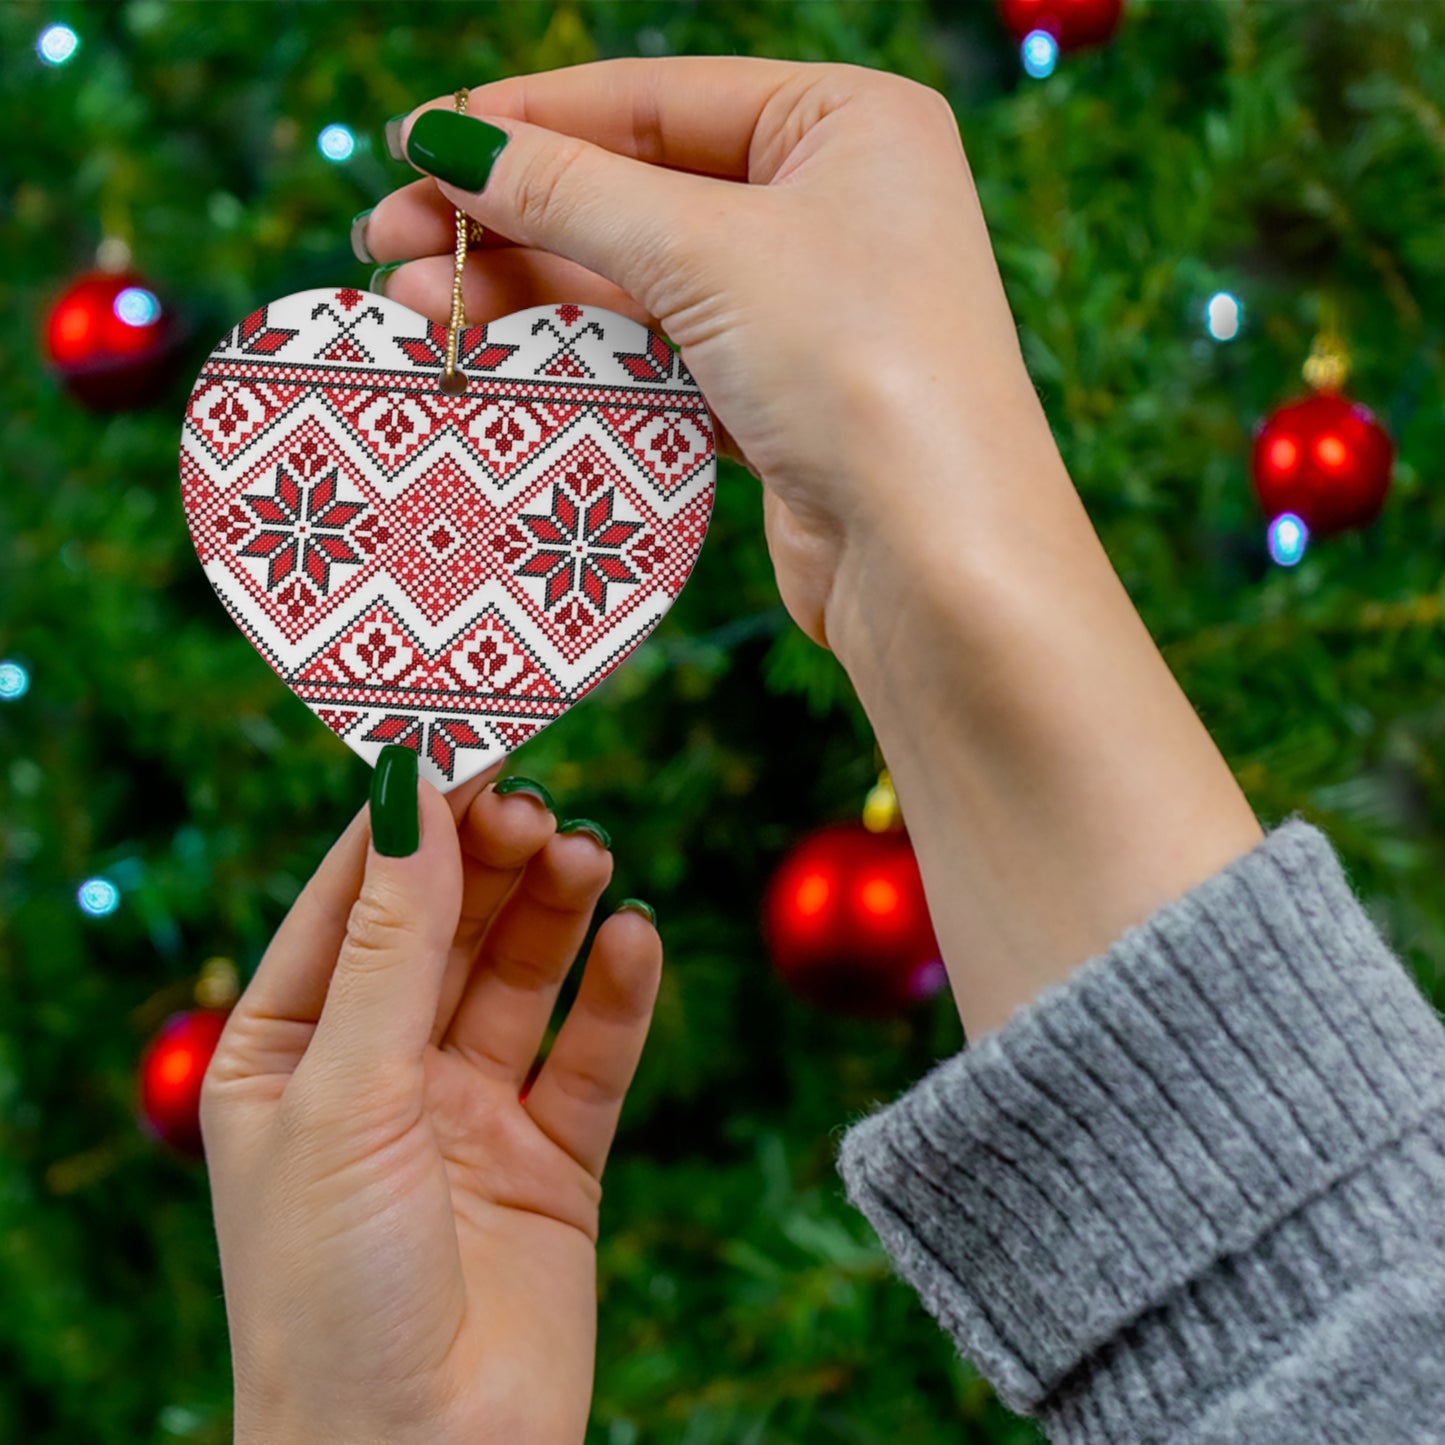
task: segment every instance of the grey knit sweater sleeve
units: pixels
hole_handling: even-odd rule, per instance
[[[926,1305],[1012,1408],[1041,1416],[1051,1440],[1072,1445],[1155,1442],[1385,1445],[1445,1441],[1445,1029],[1359,906],[1329,842],[1316,828],[1292,819],[1248,854],[1145,921],[992,1034],[938,1067],[901,1099],[855,1125],[844,1138],[839,1163],[850,1195]]]

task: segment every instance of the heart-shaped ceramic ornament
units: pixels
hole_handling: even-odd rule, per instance
[[[424,776],[446,791],[487,767],[564,713],[618,666],[658,624],[691,573],[707,530],[714,495],[715,444],[711,418],[694,380],[663,338],[618,313],[572,304],[540,306],[459,333],[456,365],[469,384],[459,396],[440,390],[448,329],[380,296],[348,288],[305,291],[261,307],[228,333],[207,360],[187,405],[180,459],[182,497],[193,542],[209,580],[237,624],[287,685],[352,749],[371,763],[388,742],[416,748]]]

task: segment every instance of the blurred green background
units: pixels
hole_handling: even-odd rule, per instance
[[[1445,8],[1433,4],[1134,2],[1111,46],[1066,58],[1048,80],[1028,80],[989,0],[972,3],[173,3],[0,6],[0,255],[0,654],[29,668],[31,689],[0,712],[0,1440],[47,1445],[230,1440],[230,1362],[205,1171],[146,1138],[135,1121],[135,1063],[162,1018],[187,1005],[201,960],[229,954],[247,975],[304,877],[367,792],[368,770],[287,691],[231,625],[196,563],[180,511],[175,462],[185,391],[207,349],[264,300],[313,286],[368,281],[346,245],[350,217],[411,176],[380,145],[382,120],[456,86],[605,55],[731,52],[882,66],[940,87],[954,103],[1033,372],[1080,491],[1131,594],[1267,824],[1298,810],[1330,832],[1379,922],[1438,1002],[1445,997],[1442,589],[1445,251]],[[656,903],[670,959],[655,1027],[606,1182],[596,1445],[1035,1441],[951,1348],[845,1201],[831,1159],[841,1126],[900,1091],[963,1041],[946,999],[902,1020],[839,1020],[793,998],[769,971],[756,914],[768,876],[790,844],[824,821],[855,815],[877,766],[870,732],[838,666],[794,629],[779,606],[761,535],[758,485],[724,464],[712,529],[690,587],[651,640],[586,704],[518,752],[513,765],[613,831],[618,869],[609,902],[636,893]],[[1337,306],[1356,364],[1349,391],[1374,407],[1400,447],[1392,499],[1372,530],[1313,545],[1298,568],[1273,567],[1246,475],[1252,426],[1292,394],[1325,304]],[[108,235],[128,241],[137,267],[188,318],[193,352],[173,390],[146,410],[101,417],[78,408],[45,369],[38,334],[47,307]],[[1226,345],[1205,334],[1205,301],[1222,288],[1245,302],[1245,329]],[[82,42],[67,65],[41,65],[35,38],[63,21]],[[85,917],[76,886],[96,874],[122,889],[112,916]],[[333,165],[315,144],[328,123],[354,129],[356,153]]]

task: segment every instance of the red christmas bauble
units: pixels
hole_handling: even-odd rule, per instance
[[[175,1014],[168,1018],[143,1054],[139,1068],[139,1114],[150,1131],[180,1152],[200,1158],[204,1153],[199,1116],[201,1086],[228,1016],[227,1010],[203,1009]]]
[[[935,994],[947,981],[927,908],[916,859],[907,837],[901,830],[875,833],[858,824],[838,824],[808,835],[785,859],[771,881],[764,903],[764,929],[775,967],[795,993],[839,1013],[868,1016],[900,1012]]]
[[[1015,39],[1021,42],[1034,31],[1042,30],[1052,35],[1063,52],[1107,41],[1116,29],[1122,13],[1124,0],[999,0],[999,10],[1003,22]]]
[[[1394,450],[1389,434],[1368,409],[1334,392],[1319,392],[1278,407],[1259,427],[1253,447],[1252,473],[1255,492],[1264,511],[1271,519],[1287,511],[1298,515],[1315,536],[1366,526],[1378,515],[1389,489]]]
[[[173,317],[147,282],[136,274],[99,271],[82,275],[66,289],[52,307],[44,327],[47,358],[72,396],[94,410],[109,411],[139,407],[155,399],[172,379],[177,358],[177,328]]]

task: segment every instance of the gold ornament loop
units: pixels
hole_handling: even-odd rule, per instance
[[[228,1009],[234,1005],[240,993],[237,965],[227,957],[218,956],[206,959],[194,988],[194,997],[200,1007],[212,1009]]]
[[[867,795],[862,814],[863,825],[871,832],[879,833],[895,830],[902,826],[901,813],[889,770],[885,767],[880,772],[877,782]]]
[[[1302,368],[1302,376],[1308,386],[1317,391],[1336,392],[1342,390],[1348,378],[1351,362],[1348,346],[1343,338],[1339,303],[1334,295],[1327,292],[1320,297],[1317,333],[1313,341],[1310,354]]]
[[[1310,354],[1302,368],[1303,379],[1312,389],[1329,392],[1341,391],[1348,377],[1350,362],[1345,343],[1338,333],[1322,331],[1314,340]]]
[[[467,388],[467,378],[456,366],[459,333],[465,326],[463,291],[463,277],[469,242],[479,245],[485,232],[480,224],[459,209],[455,212],[455,246],[451,312],[447,332],[445,367],[439,383],[441,390],[450,395],[461,395]],[[454,92],[454,109],[461,114],[467,114],[469,93],[465,87]]]

